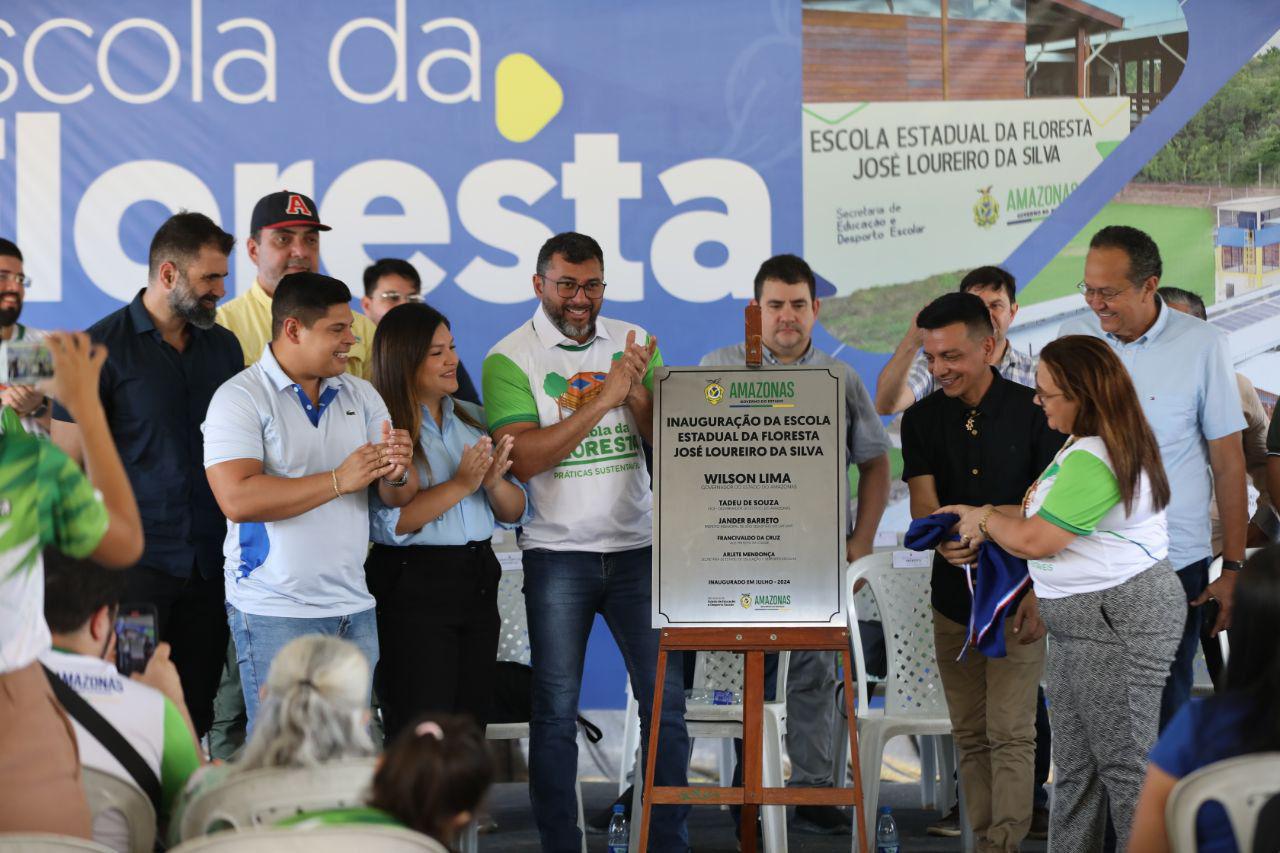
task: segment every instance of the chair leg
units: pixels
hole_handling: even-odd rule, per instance
[[[633,785],[631,801],[631,818],[629,828],[629,851],[638,851],[640,820],[642,813],[642,792],[644,785],[644,778],[636,778]],[[639,767],[641,763],[641,756],[638,743],[634,755],[634,766]]]
[[[575,783],[577,814],[577,825],[580,832],[581,842],[581,853],[588,853],[581,785],[579,780],[575,777]]]
[[[730,787],[732,783],[734,767],[736,763],[736,758],[733,746],[733,739],[723,738],[720,742],[719,760],[718,764],[721,787]]]
[[[784,783],[781,757],[782,737],[776,716],[766,711],[764,715],[762,782],[765,787],[782,787]],[[762,825],[764,841],[764,853],[787,853],[786,807],[781,805],[761,806]]]
[[[954,738],[950,735],[937,736],[936,752],[939,765],[939,784],[941,788],[939,796],[939,809],[945,814],[958,804],[957,794],[958,788],[957,759],[954,743]]]
[[[926,735],[918,736],[920,763],[920,777],[921,799],[922,809],[933,809],[937,803],[937,759],[935,737]]]
[[[620,796],[625,791],[628,784],[635,781],[635,770],[639,765],[639,759],[636,757],[640,742],[640,729],[638,704],[631,694],[628,683],[627,694],[627,700],[624,721],[623,737],[618,780],[618,792]]]
[[[860,766],[863,786],[864,813],[869,832],[873,829],[878,803],[878,795],[880,784],[880,774],[885,744],[883,732],[879,727],[867,726],[859,735]]]
[[[464,829],[462,835],[459,848],[461,853],[478,853],[478,826],[476,820],[473,818]]]

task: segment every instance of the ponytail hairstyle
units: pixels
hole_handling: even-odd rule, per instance
[[[1157,442],[1141,408],[1136,391],[1126,369],[1110,347],[1100,339],[1083,335],[1069,335],[1050,342],[1041,350],[1040,359],[1066,398],[1079,406],[1071,432],[1079,436],[1099,436],[1107,450],[1126,512],[1132,512],[1143,472],[1147,475],[1151,488],[1153,505],[1159,511],[1169,504],[1170,489]]]
[[[324,635],[308,635],[291,640],[277,654],[271,664],[265,690],[251,737],[240,760],[233,765],[238,772],[268,767],[312,767],[340,759],[374,756],[376,750],[368,731],[367,717],[370,668],[365,655],[350,641]]]
[[[449,321],[440,312],[424,303],[405,303],[387,312],[378,327],[372,346],[372,383],[386,405],[394,426],[408,430],[414,441],[414,457],[430,471],[419,437],[423,421],[422,402],[418,397],[417,380],[419,368],[428,355],[434,335],[441,324],[450,328]],[[455,401],[454,413],[462,422],[486,435],[488,430]]]
[[[427,835],[448,846],[454,837],[456,817],[466,811],[474,814],[491,783],[493,770],[484,736],[470,716],[440,715],[433,718],[422,718],[403,729],[386,751],[373,779],[369,805],[388,813],[408,828]]]

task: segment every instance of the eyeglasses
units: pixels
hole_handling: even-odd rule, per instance
[[[423,303],[424,299],[421,294],[415,293],[406,294],[394,291],[387,291],[376,295],[377,298],[393,306],[408,303]]]
[[[581,283],[571,278],[565,278],[551,282],[555,285],[557,295],[564,299],[572,299],[581,289],[588,298],[593,300],[601,298],[607,285],[603,280],[589,280]],[[538,274],[545,284],[548,278],[544,275]]]
[[[1131,290],[1132,286],[1119,289],[1105,288],[1101,289],[1089,287],[1086,282],[1082,281],[1075,286],[1083,294],[1086,300],[1099,299],[1103,301],[1109,301],[1115,298],[1122,293]]]
[[[21,273],[16,273],[9,271],[0,271],[0,285],[6,285],[12,282],[21,287],[28,287],[33,283],[31,278]]]
[[[1037,387],[1034,391],[1033,400],[1037,405],[1043,406],[1045,400],[1061,397],[1066,397],[1065,393],[1058,393],[1050,394]]]

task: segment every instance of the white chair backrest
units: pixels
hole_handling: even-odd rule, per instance
[[[225,829],[240,830],[272,826],[284,819],[306,811],[359,806],[363,804],[375,767],[375,758],[345,760],[314,768],[269,768],[233,774],[221,783],[197,794],[184,810],[179,831],[180,839],[185,840]]]
[[[498,587],[497,600],[501,623],[497,660],[512,661],[528,665],[531,660],[530,645],[523,587],[523,570],[505,569],[502,573]]]
[[[854,646],[858,683],[859,715],[865,714],[868,707],[866,668],[857,622],[859,615],[852,588],[858,580],[865,580],[878,605],[885,641],[887,668],[885,683],[885,716],[944,718],[949,716],[937,663],[933,627],[933,611],[930,601],[930,568],[893,568],[891,551],[867,555],[850,566],[846,582],[850,631]]]
[[[51,834],[25,833],[0,833],[0,850],[4,853],[116,853],[110,848],[96,842],[74,837]]]
[[[138,787],[107,772],[82,766],[82,779],[96,832],[99,822],[111,812],[116,812],[128,827],[131,853],[149,853],[153,850],[157,828],[157,818],[150,800]]]
[[[265,829],[215,835],[189,840],[172,849],[170,853],[349,853],[354,850],[381,853],[448,853],[444,846],[424,835],[402,828],[387,826],[354,825],[309,828]]]
[[[699,651],[696,655],[692,687],[698,689],[735,691],[737,705],[743,702],[743,693],[745,658],[742,653],[726,651]],[[785,701],[790,651],[780,651],[775,686],[775,701]]]
[[[1280,751],[1238,757],[1210,764],[1182,778],[1173,789],[1167,801],[1165,817],[1172,853],[1193,853],[1197,850],[1196,831],[1196,816],[1201,806],[1209,800],[1219,801],[1227,812],[1239,851],[1251,851],[1259,812],[1272,797],[1280,793]]]

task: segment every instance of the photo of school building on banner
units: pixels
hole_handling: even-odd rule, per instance
[[[1129,133],[1129,98],[1122,97],[982,101],[806,104],[803,108],[804,247],[808,262],[843,295],[865,288],[914,281],[965,266],[978,266],[1006,256],[1023,241]]]

